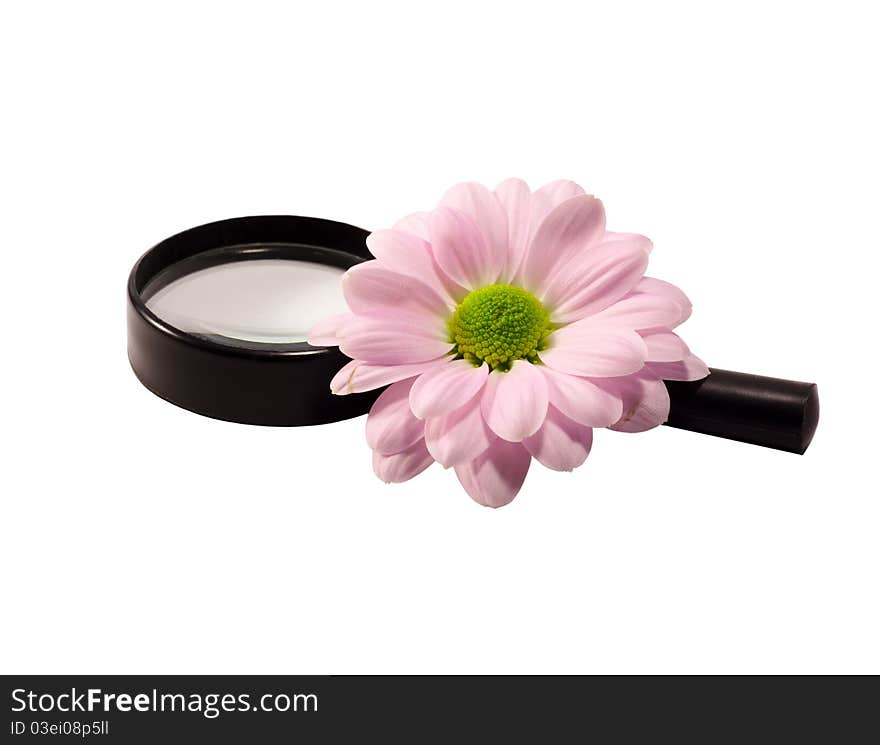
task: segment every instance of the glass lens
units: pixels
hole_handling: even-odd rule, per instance
[[[305,342],[309,330],[320,320],[348,310],[341,288],[341,278],[345,270],[338,267],[304,261],[280,259],[255,259],[222,264],[202,269],[178,278],[161,288],[146,300],[147,307],[161,319],[182,331],[209,338],[216,342],[246,346],[254,344],[286,345]]]

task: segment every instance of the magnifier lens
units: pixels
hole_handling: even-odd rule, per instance
[[[347,310],[341,287],[343,268],[325,264],[289,259],[258,259],[244,260],[238,255],[237,260],[204,268],[175,266],[177,279],[159,276],[144,289],[147,308],[160,318],[180,330],[222,344],[245,347],[256,345],[287,345],[304,343],[310,328],[323,319]]]

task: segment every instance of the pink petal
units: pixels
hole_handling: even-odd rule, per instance
[[[495,190],[495,194],[507,214],[508,236],[508,259],[504,269],[501,274],[501,281],[508,282],[515,276],[524,256],[528,244],[531,218],[531,193],[527,184],[519,179],[509,179],[499,184]]]
[[[366,438],[370,447],[381,454],[388,455],[404,451],[424,437],[425,423],[413,416],[409,407],[408,396],[413,383],[413,378],[390,385],[377,399],[370,410],[366,424]]]
[[[358,314],[387,315],[393,317],[398,317],[403,314],[424,319],[429,323],[442,324],[451,311],[449,304],[424,282],[389,270],[380,265],[379,261],[369,261],[350,268],[343,277],[342,286],[346,300],[351,310]]]
[[[438,264],[444,273],[460,285],[469,289],[475,289],[495,282],[506,264],[506,256],[504,252],[497,251],[495,246],[486,242],[472,219],[463,213],[447,208],[439,208],[432,213],[429,221],[434,255]]]
[[[593,324],[593,316],[564,327],[552,333],[548,338],[550,348],[539,353],[540,359],[548,366],[560,372],[589,377],[611,377],[627,375],[635,372],[643,367],[647,352],[644,340],[636,333],[626,328]]]
[[[677,303],[668,297],[658,295],[635,292],[626,296],[588,319],[629,329],[637,330],[659,328],[669,328],[675,325],[681,315],[681,308]]]
[[[544,303],[552,309],[552,317],[555,322],[568,323],[599,312],[619,300],[634,288],[643,275],[648,263],[648,254],[639,242],[616,241],[601,244],[590,250],[575,255],[550,283],[543,299]]]
[[[622,397],[624,412],[620,420],[609,428],[624,432],[642,432],[660,425],[668,419],[670,404],[668,392],[663,382],[649,373],[642,373],[613,381],[603,381],[602,385]]]
[[[651,362],[676,362],[684,359],[690,352],[683,340],[671,331],[659,330],[642,335],[648,351],[647,360]]]
[[[520,273],[522,285],[540,296],[557,269],[561,267],[577,252],[586,250],[598,241],[604,233],[605,221],[604,209],[601,202],[593,196],[581,195],[563,202],[549,213],[536,229],[527,250]]]
[[[434,462],[427,450],[423,440],[420,440],[402,452],[390,455],[383,455],[377,451],[373,451],[373,469],[377,476],[386,483],[397,483],[409,480],[423,471]]]
[[[367,245],[371,252],[379,261],[380,265],[394,272],[420,280],[430,287],[453,308],[456,302],[449,291],[451,281],[444,276],[435,261],[429,243],[416,236],[400,230],[380,230],[372,233],[367,239]]]
[[[645,236],[639,234],[608,231],[606,231],[601,243],[617,243],[636,244],[641,246],[649,255],[653,249],[653,244],[651,240]]]
[[[536,193],[547,197],[552,208],[563,202],[576,196],[585,194],[584,189],[574,181],[564,179],[560,179],[549,182],[538,189]]]
[[[374,364],[403,364],[423,362],[440,358],[452,350],[453,345],[446,341],[441,326],[436,324],[426,327],[421,326],[418,319],[357,316],[345,324],[341,330],[342,338],[339,343],[341,351],[351,358]]]
[[[410,394],[410,405],[414,414],[421,419],[445,415],[457,409],[472,399],[485,385],[489,370],[486,364],[476,368],[465,359],[450,361],[419,377]]]
[[[508,225],[507,214],[497,196],[483,185],[475,182],[457,184],[449,189],[437,205],[442,208],[450,208],[468,216],[477,227],[490,253],[498,263],[499,270],[493,279],[497,278],[503,269],[508,255]]]
[[[455,470],[460,482],[472,499],[485,506],[500,507],[512,501],[520,489],[526,477],[531,459],[527,450],[520,443],[511,443],[501,439],[496,439],[485,452],[470,462],[457,466]]]
[[[518,276],[529,245],[535,232],[548,214],[562,202],[585,193],[581,187],[572,181],[560,180],[549,183],[529,195],[529,186],[518,179],[511,179],[499,185],[495,192],[508,214],[510,246],[509,250],[513,260],[508,262],[505,279],[509,276],[513,284],[520,284],[521,280]],[[517,224],[514,229],[510,228],[511,221]],[[524,213],[520,211],[521,206],[526,208]],[[527,202],[523,198],[528,197]]]
[[[548,404],[548,392],[545,377],[537,366],[523,360],[516,360],[508,372],[495,371],[490,374],[483,395],[481,407],[484,418],[491,429],[502,438],[511,442],[519,442],[536,432],[543,422],[546,415]]]
[[[620,419],[623,411],[620,397],[586,379],[558,372],[546,366],[540,368],[546,378],[548,386],[549,403],[567,417],[586,427],[606,427]]]
[[[339,345],[340,340],[338,336],[338,331],[346,322],[350,322],[354,317],[351,313],[344,313],[331,316],[317,323],[309,332],[307,342],[313,346],[323,346],[330,347]]]
[[[543,186],[532,194],[531,205],[531,211],[532,235],[548,214],[559,205],[568,200],[585,194],[584,189],[574,182],[569,180],[556,180]]]
[[[635,288],[635,292],[649,294],[665,298],[676,304],[680,310],[675,323],[666,324],[672,329],[687,320],[691,316],[692,305],[689,299],[679,288],[672,284],[661,280],[649,277],[643,277]]]
[[[421,363],[402,365],[372,365],[356,360],[352,360],[340,369],[332,379],[330,385],[331,391],[337,395],[345,395],[367,391],[383,387],[391,383],[411,378],[438,366],[447,364],[446,360],[435,360]]]
[[[428,228],[427,220],[429,212],[417,212],[406,216],[393,225],[393,229],[405,232],[429,242],[430,235]]]
[[[570,471],[582,464],[586,459],[590,451],[593,438],[592,428],[582,426],[565,416],[551,405],[544,423],[537,433],[524,440],[523,444],[532,456],[548,468],[559,471]]]
[[[700,380],[710,374],[709,369],[702,360],[692,354],[688,354],[682,361],[663,363],[648,363],[646,366],[651,373],[665,380],[682,381],[689,381]]]
[[[424,428],[426,445],[433,458],[445,467],[455,466],[472,460],[486,450],[495,438],[486,424],[481,412],[479,398],[475,398],[450,414],[426,420]]]

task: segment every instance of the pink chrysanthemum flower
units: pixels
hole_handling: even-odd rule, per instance
[[[333,392],[341,395],[389,386],[373,405],[365,428],[376,474],[387,483],[409,480],[435,461],[453,469],[471,498],[494,508],[510,502],[520,490],[533,457],[552,470],[571,470],[584,462],[591,448],[593,427],[637,433],[662,424],[668,416],[669,398],[662,380],[694,380],[708,375],[708,369],[671,330],[688,318],[692,305],[674,285],[644,276],[652,245],[643,235],[606,232],[603,204],[572,181],[555,181],[532,193],[525,182],[512,178],[493,191],[472,182],[451,188],[434,211],[407,216],[391,229],[373,232],[366,242],[376,259],[351,268],[344,277],[343,288],[351,313],[329,319],[311,331],[309,342],[321,346],[337,345],[352,359],[331,382]]]

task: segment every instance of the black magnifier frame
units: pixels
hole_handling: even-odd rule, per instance
[[[365,415],[381,391],[334,396],[328,382],[350,360],[336,348],[315,347],[303,342],[273,344],[231,340],[183,331],[161,319],[146,306],[150,296],[163,287],[186,274],[222,264],[260,259],[288,259],[332,266],[345,269],[372,258],[365,244],[368,231],[349,224],[312,217],[275,215],[241,217],[209,223],[179,233],[155,245],[140,258],[129,275],[127,316],[129,361],[140,382],[153,393],[180,407],[213,418],[240,423],[274,426],[315,425]]]
[[[314,347],[304,342],[276,344],[185,332],[162,320],[146,306],[151,293],[190,273],[216,265],[258,259],[287,259],[311,262],[345,269],[373,258],[366,246],[367,231],[351,225],[319,218],[296,216],[250,216],[218,221],[180,232],[153,247],[135,264],[128,282],[128,345],[130,362],[140,382],[159,396],[179,406],[207,416],[235,422],[275,426],[314,425],[365,415],[382,390],[343,396],[333,396],[328,385],[335,374],[350,360],[336,348]],[[709,368],[712,373],[702,381],[665,383],[670,396],[669,426],[796,453],[805,452],[817,428],[819,416],[818,390],[816,384]]]

